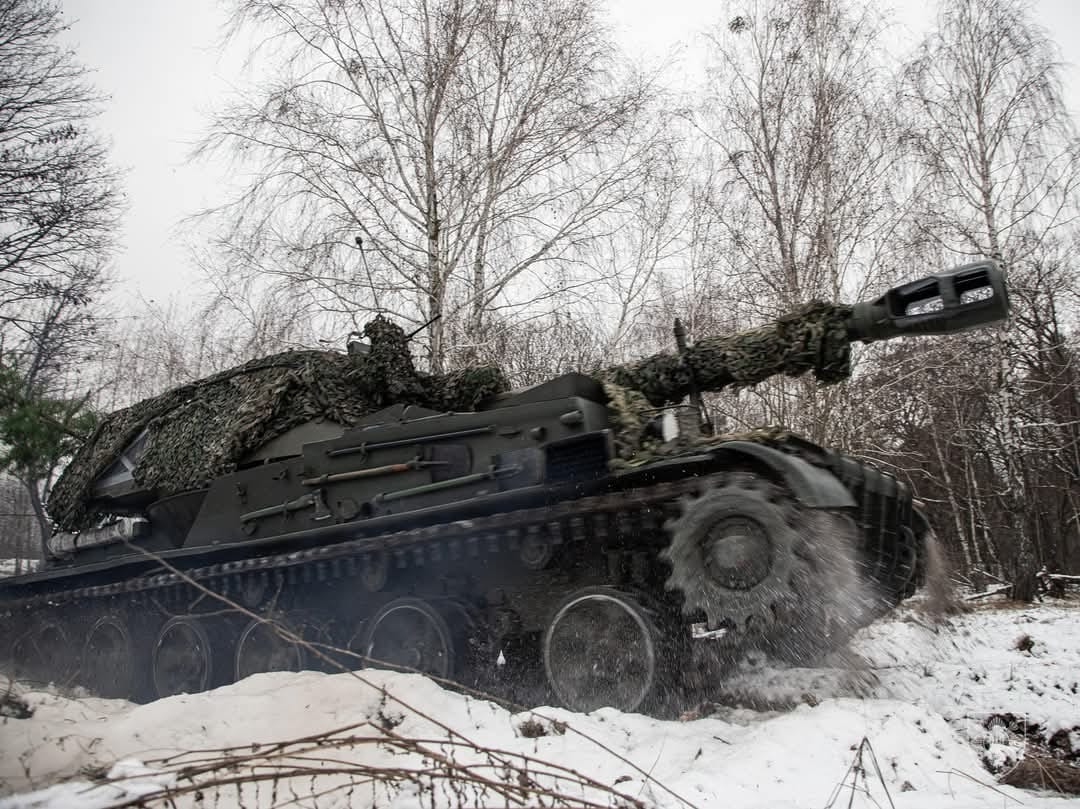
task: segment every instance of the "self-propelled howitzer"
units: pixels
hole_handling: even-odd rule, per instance
[[[104,419],[55,486],[48,508],[60,527],[44,570],[0,584],[0,611],[14,641],[4,652],[23,671],[69,677],[106,696],[150,697],[200,690],[258,671],[326,664],[261,620],[270,615],[297,635],[349,651],[348,661],[407,668],[498,690],[542,671],[529,698],[559,700],[571,708],[661,709],[685,689],[703,660],[730,659],[749,645],[792,659],[809,659],[915,589],[925,565],[926,523],[906,486],[883,472],[775,429],[728,437],[686,432],[674,437],[662,425],[666,408],[706,390],[810,371],[825,383],[847,376],[851,343],[914,334],[945,334],[1003,320],[1009,307],[1001,272],[988,261],[930,277],[853,306],[813,303],[761,329],[702,339],[680,350],[588,375],[568,374],[525,390],[507,391],[499,369],[477,368],[435,377],[415,371],[402,330],[378,317],[348,353],[294,352],[264,358],[139,403]]]

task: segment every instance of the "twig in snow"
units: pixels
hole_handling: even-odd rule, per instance
[[[966,778],[981,786],[982,786],[1011,800],[1020,805],[1025,805],[1022,801],[1006,793],[990,784],[985,783],[965,772],[953,768],[949,770],[937,771],[939,774],[952,775],[958,775]]]
[[[986,577],[993,580],[999,584],[1007,584],[1011,585],[1009,582],[984,570],[976,568],[972,572]]]
[[[850,791],[848,809],[853,806],[855,792],[862,792],[872,800],[869,783],[867,779],[867,768],[863,760],[864,752],[868,754],[871,763],[891,808],[895,809],[895,805],[892,800],[876,757],[868,738],[864,736],[858,746],[854,759],[845,774],[832,793],[824,809],[832,809],[846,786]],[[846,782],[851,775],[850,785]]]
[[[1007,583],[980,593],[976,593],[969,595],[964,598],[965,601],[973,601],[993,596],[1007,593],[1012,590],[1013,585]]]

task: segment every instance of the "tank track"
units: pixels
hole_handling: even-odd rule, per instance
[[[276,571],[285,571],[288,583],[322,582],[359,575],[384,561],[401,570],[507,550],[520,551],[523,547],[581,541],[591,537],[602,542],[623,531],[646,530],[662,536],[664,517],[648,513],[669,501],[675,504],[680,496],[698,494],[727,480],[728,473],[720,473],[558,502],[551,505],[506,512],[486,517],[427,526],[296,551],[185,569],[181,573],[157,572],[113,583],[57,591],[1,602],[5,611],[52,607],[74,601],[161,592],[167,605],[189,599],[190,579],[224,596],[241,592],[244,578],[254,576],[257,582]]]

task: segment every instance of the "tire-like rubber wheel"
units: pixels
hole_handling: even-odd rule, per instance
[[[452,679],[460,665],[463,651],[461,640],[460,611],[455,609],[440,609],[433,604],[420,598],[408,597],[394,600],[384,606],[365,624],[360,648],[366,666],[419,673],[443,679]]]
[[[130,699],[134,697],[137,670],[136,651],[128,622],[121,613],[108,613],[97,619],[88,630],[82,650],[79,682],[97,695],[106,698]]]
[[[281,619],[267,619],[270,621],[252,620],[242,631],[237,642],[234,664],[236,681],[238,681],[257,673],[283,671],[301,671],[304,657],[302,647],[280,634],[278,627],[295,633],[291,627],[286,627]]]
[[[152,652],[151,671],[154,689],[158,697],[162,698],[182,693],[197,693],[205,690],[211,686],[213,673],[213,646],[202,620],[195,616],[177,616],[166,622],[159,632]]]
[[[318,668],[319,658],[308,653],[301,643],[287,639],[278,629],[283,629],[307,642],[328,644],[329,636],[323,622],[314,616],[304,613],[272,616],[265,620],[252,620],[241,633],[237,641],[234,659],[235,679],[238,681],[256,673],[279,671],[299,671],[306,668]]]
[[[549,683],[559,701],[573,711],[589,712],[602,707],[613,707],[626,713],[650,708],[656,701],[662,680],[663,640],[652,615],[633,597],[614,588],[594,587],[574,592],[557,606],[544,634],[542,645],[544,670]]]

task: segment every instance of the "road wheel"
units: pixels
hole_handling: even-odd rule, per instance
[[[49,616],[33,616],[18,629],[11,647],[12,666],[15,678],[68,685],[72,682],[76,672],[77,656],[73,651],[70,636],[64,624]]]
[[[607,705],[625,712],[654,709],[670,679],[665,676],[672,662],[668,641],[674,633],[665,638],[658,628],[653,612],[644,608],[636,598],[615,588],[595,587],[576,591],[557,606],[544,634],[542,644],[544,669],[549,683],[559,701],[570,710],[588,712]]]
[[[134,699],[142,695],[138,686],[141,673],[140,661],[136,659],[137,649],[128,618],[122,613],[109,612],[98,618],[89,628],[82,650],[79,682],[97,695],[106,698]]]
[[[467,616],[459,606],[450,602],[440,605],[418,598],[408,597],[394,600],[384,606],[365,624],[360,649],[368,666],[420,673],[442,679],[453,679],[464,662]]]
[[[242,631],[237,642],[235,657],[235,678],[239,680],[256,673],[279,671],[298,671],[311,668],[318,669],[328,668],[325,662],[305,648],[305,643],[329,645],[331,640],[326,620],[307,612],[288,615],[279,614],[263,619],[253,619]],[[289,636],[295,636],[300,641],[292,640]]]
[[[214,648],[204,622],[196,616],[178,616],[167,621],[158,633],[152,654],[151,672],[155,693],[161,698],[184,693],[197,693],[212,687],[214,672]]]

